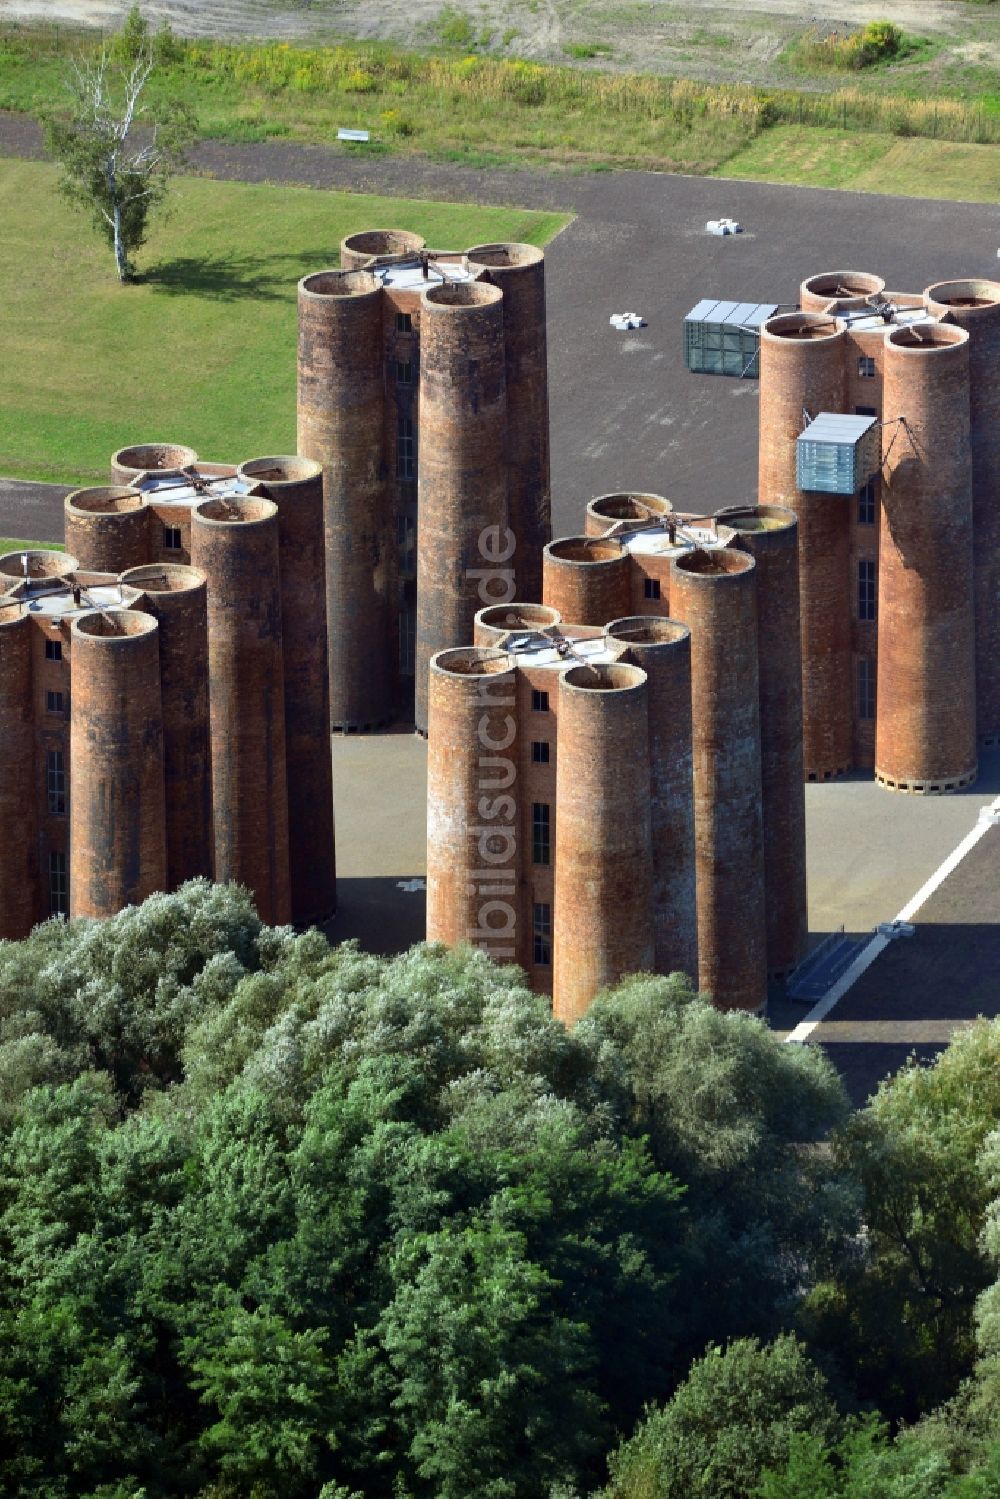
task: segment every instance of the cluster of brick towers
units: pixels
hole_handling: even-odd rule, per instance
[[[566,1022],[580,1017],[598,991],[631,971],[686,972],[723,1007],[759,1011],[766,1005],[768,978],[791,971],[804,955],[807,929],[796,516],[784,509],[748,507],[705,521],[675,514],[663,496],[605,495],[588,506],[588,535],[557,540],[544,549],[543,603],[490,606],[477,615],[474,646],[438,653],[431,665],[428,788],[428,935],[454,944],[467,932],[496,957],[518,962]]]
[[[235,467],[199,463],[191,450],[156,444],[119,451],[112,461],[113,486],[75,491],[66,498],[66,552],[14,552],[0,558],[0,730],[8,750],[0,778],[0,806],[22,833],[0,872],[0,937],[19,937],[50,914],[104,916],[198,875],[248,886],[264,920],[322,921],[336,908],[326,648],[322,489],[319,465],[297,458],[265,458]]]
[[[1000,283],[956,280],[932,285],[921,295],[886,292],[883,279],[860,272],[836,272],[803,282],[800,312],[773,317],[763,328],[760,355],[760,501],[791,507],[799,517],[806,772],[810,779],[824,780],[852,768],[874,768],[877,779],[892,789],[934,793],[955,790],[976,778],[977,742],[994,743],[1000,731]],[[822,493],[798,487],[795,444],[806,420],[820,411],[874,416],[881,428],[873,470],[856,494]]]
[[[474,944],[521,966],[564,1021],[577,1020],[601,988],[634,971],[686,972],[724,1008],[763,1009],[769,981],[800,963],[807,945],[804,783],[867,766],[891,790],[951,791],[975,778],[977,741],[1000,737],[1000,284],[942,282],[921,295],[894,295],[868,273],[835,272],[803,282],[800,311],[773,316],[761,329],[759,503],[699,516],[677,514],[663,495],[605,494],[586,506],[582,534],[551,540],[544,257],[529,245],[497,244],[439,253],[402,230],[355,234],[341,244],[341,265],[299,282],[298,456],[206,465],[189,448],[150,443],[114,454],[111,487],[79,490],[66,499],[66,550],[0,557],[0,812],[23,832],[0,870],[0,936],[18,937],[51,912],[102,916],[198,874],[248,885],[265,920],[321,921],[335,909],[330,730],[366,731],[410,714],[428,741],[428,937]],[[857,431],[851,462],[830,485],[802,460],[802,438]]]
[[[387,229],[349,236],[341,245],[341,269],[308,276],[299,283],[298,449],[323,465],[326,496],[332,722],[340,730],[370,730],[413,708],[417,729],[425,733],[428,665],[433,652],[470,637],[479,597],[483,535],[509,528],[514,546],[505,564],[519,596],[534,597],[540,584],[540,550],[551,535],[544,258],[540,250],[521,244],[479,245],[464,253],[428,251],[419,236]]]

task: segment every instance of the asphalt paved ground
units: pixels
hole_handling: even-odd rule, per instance
[[[977,1016],[996,1017],[1000,1012],[1000,829],[994,827],[982,838],[916,916],[914,937],[895,939],[813,1033],[812,1040],[823,1045],[843,1075],[854,1102],[861,1104],[883,1077],[899,1068],[911,1054],[926,1063],[946,1045],[952,1033],[973,1023]]]
[[[63,516],[63,501],[68,489],[64,486],[9,479],[0,479],[0,536],[22,540],[49,541],[62,541],[64,533]]]

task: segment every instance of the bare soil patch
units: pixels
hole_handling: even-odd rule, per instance
[[[683,4],[668,0],[294,0],[149,0],[143,7],[155,24],[165,19],[182,35],[320,42],[339,37],[388,41],[407,47],[441,44],[449,20],[459,22],[449,39],[456,45],[503,55],[589,68],[648,71],[714,81],[789,82],[790,70],[781,57],[789,42],[809,28],[849,31],[875,18],[891,20],[908,34],[933,38],[939,54],[933,67],[994,67],[1000,64],[1000,16],[993,8],[942,0],[835,0],[834,12],[817,15],[815,0],[688,0]],[[45,22],[113,29],[128,8],[124,0],[0,0],[0,22]]]

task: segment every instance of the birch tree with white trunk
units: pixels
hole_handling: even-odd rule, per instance
[[[113,251],[118,278],[123,283],[135,278],[134,256],[146,240],[150,214],[167,196],[170,177],[183,163],[197,127],[188,106],[174,99],[149,100],[148,87],[157,67],[153,42],[139,12],[133,9],[115,45],[103,47],[98,55],[76,59],[65,82],[70,107],[43,120],[46,148],[61,167],[60,191],[71,201],[89,213],[98,231],[107,239]]]

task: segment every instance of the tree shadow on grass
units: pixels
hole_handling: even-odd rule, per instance
[[[279,301],[292,299],[301,276],[338,264],[339,258],[336,244],[318,251],[305,249],[281,254],[261,255],[238,254],[181,256],[155,264],[135,278],[138,282],[171,296],[195,296],[223,302],[237,302],[242,300]]]

